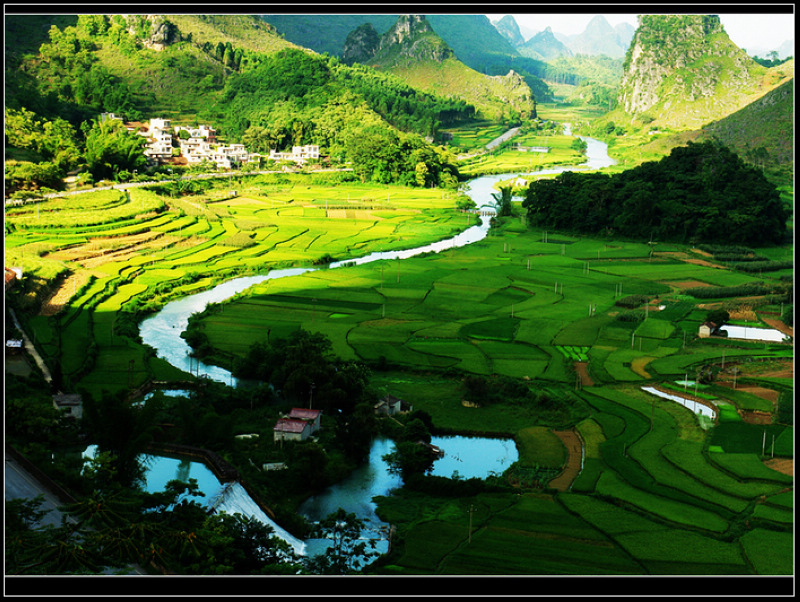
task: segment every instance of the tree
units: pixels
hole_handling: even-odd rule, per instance
[[[720,326],[726,323],[730,320],[730,315],[726,310],[720,309],[716,309],[708,312],[706,316],[706,321],[711,322],[719,326]]]
[[[70,517],[59,526],[40,526],[42,500],[11,500],[6,503],[5,569],[8,574],[97,574],[104,569],[115,568],[126,571],[133,565],[146,566],[150,564],[178,574],[240,574],[297,573],[301,568],[290,545],[274,536],[271,527],[239,514],[207,515],[205,508],[190,498],[198,495],[196,482],[191,478],[188,483],[175,480],[168,483],[164,491],[155,493],[121,489],[111,494],[96,492],[61,509]]]
[[[96,179],[113,178],[121,171],[143,170],[146,166],[146,158],[143,153],[146,141],[142,136],[129,132],[119,120],[107,120],[100,122],[95,121],[88,129],[86,140],[86,162],[89,170]]]
[[[500,187],[500,193],[491,193],[496,203],[498,216],[507,216],[511,215],[511,210],[512,188],[509,186]]]
[[[388,470],[393,474],[401,476],[405,481],[414,475],[428,473],[432,467],[435,457],[429,448],[425,445],[417,441],[401,441],[396,444],[395,451],[385,455],[381,458],[389,465]]]
[[[365,524],[352,513],[347,513],[344,509],[340,508],[319,523],[313,534],[314,536],[330,540],[331,544],[324,554],[315,556],[306,562],[306,568],[313,574],[333,574],[338,575],[357,574],[371,559],[380,555],[375,550],[375,539],[364,540],[360,539]]]
[[[111,394],[104,390],[101,400],[97,401],[90,395],[84,394],[84,410],[83,425],[89,435],[90,441],[96,444],[99,450],[109,454],[112,470],[100,473],[111,478],[101,480],[96,486],[107,487],[118,485],[130,486],[136,484],[141,477],[142,469],[140,457],[157,431],[156,416],[160,405],[152,400],[141,406],[135,406],[126,400],[126,392]]]
[[[428,445],[432,439],[428,427],[420,417],[410,419],[404,427],[399,437],[394,451],[382,457],[388,463],[390,472],[400,475],[403,479],[407,479],[413,475],[429,472],[432,467],[435,457]]]

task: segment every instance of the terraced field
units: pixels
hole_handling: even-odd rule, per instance
[[[327,334],[340,358],[364,360],[374,368],[377,391],[395,394],[431,416],[433,423],[457,431],[513,434],[527,451],[515,474],[540,474],[565,447],[556,436],[546,440],[537,429],[576,430],[582,443],[562,465],[581,464],[576,478],[553,480],[538,489],[516,480],[516,493],[490,492],[449,499],[405,493],[379,500],[379,510],[402,536],[391,564],[379,570],[392,574],[787,575],[793,571],[793,478],[764,461],[793,458],[793,428],[776,420],[776,403],[792,395],[793,345],[696,336],[709,309],[737,299],[692,297],[690,288],[735,287],[766,280],[764,276],[697,263],[692,250],[665,246],[658,254],[647,244],[575,237],[531,230],[516,216],[502,222],[481,243],[420,257],[317,270],[295,277],[268,281],[207,312],[198,324],[222,356],[241,355],[254,343],[302,328]],[[135,387],[149,380],[179,380],[189,377],[154,356],[137,341],[137,320],[170,298],[206,288],[219,279],[286,266],[321,264],[377,251],[415,246],[448,236],[471,223],[442,192],[313,183],[300,177],[248,181],[232,196],[227,187],[182,197],[145,190],[100,192],[9,209],[6,224],[7,263],[23,266],[29,282],[56,281],[60,285],[38,299],[44,311],[27,317],[26,326],[65,387],[83,387],[92,394]],[[549,405],[465,403],[461,381],[468,375],[519,380]],[[647,393],[646,384],[714,405],[717,418],[705,420],[689,407]],[[533,439],[544,442],[552,454],[529,450]],[[714,374],[710,383],[696,382],[706,370]],[[638,305],[620,303],[630,296],[642,297]],[[767,425],[749,419],[766,414]]]
[[[230,184],[210,184],[190,195],[175,195],[157,187],[95,191],[6,209],[6,264],[22,266],[27,278],[27,300],[22,300],[22,308],[42,306],[41,315],[31,318],[41,342],[54,341],[42,347],[46,359],[61,365],[61,377],[71,386],[85,386],[93,394],[139,385],[156,374],[177,372],[136,344],[134,316],[157,307],[168,298],[240,273],[263,273],[278,267],[313,264],[323,258],[343,260],[374,251],[408,248],[448,237],[470,225],[471,220],[454,210],[454,196],[438,190],[411,190],[403,187],[330,184],[307,185],[309,178],[285,176],[260,176],[248,179],[247,187],[230,193]],[[57,336],[63,329],[69,337]]]

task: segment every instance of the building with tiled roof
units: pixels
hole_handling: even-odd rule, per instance
[[[299,441],[307,440],[311,433],[311,424],[304,420],[299,420],[284,418],[280,418],[276,423],[273,429],[274,441],[286,440]]]

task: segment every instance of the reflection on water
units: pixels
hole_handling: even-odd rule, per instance
[[[377,505],[371,500],[376,496],[389,495],[393,489],[401,487],[403,483],[400,477],[389,472],[389,466],[382,458],[395,450],[394,441],[380,437],[373,442],[367,464],[357,469],[343,481],[329,488],[319,495],[308,499],[300,506],[299,513],[314,522],[322,520],[341,508],[365,522],[364,538],[378,538],[376,551],[384,554],[388,548],[387,536],[389,525],[380,520],[375,512]],[[431,438],[431,443],[443,450],[444,456],[435,461],[430,475],[452,478],[456,472],[459,478],[485,478],[494,473],[500,474],[519,458],[514,440],[474,437],[452,436],[442,437],[436,436]],[[327,539],[306,540],[307,555],[312,556],[324,553],[331,543]]]
[[[436,461],[433,466],[431,475],[452,478],[455,472],[459,478],[467,479],[472,478],[486,478],[493,473],[500,474],[519,458],[515,442],[509,439],[482,438],[449,436],[447,437],[432,437],[432,444],[442,449],[444,456]]]
[[[314,521],[322,520],[341,507],[350,513],[355,513],[360,519],[381,524],[375,512],[376,505],[371,501],[374,496],[387,495],[393,489],[402,486],[402,478],[390,473],[388,464],[383,460],[383,456],[395,451],[395,444],[391,439],[380,438],[373,442],[368,463],[354,471],[348,478],[306,501],[300,508],[300,513]],[[519,458],[514,440],[507,439],[454,436],[436,436],[431,439],[432,444],[442,449],[444,456],[435,461],[430,474],[451,478],[455,472],[461,478],[485,478],[494,473],[500,474]]]

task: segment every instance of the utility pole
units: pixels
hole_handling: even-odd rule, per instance
[[[474,509],[474,505],[471,504],[469,510],[469,524],[468,539],[468,543],[471,543],[472,521],[472,516]]]

